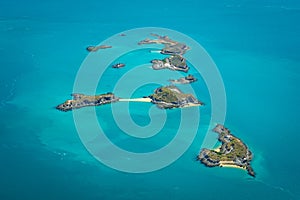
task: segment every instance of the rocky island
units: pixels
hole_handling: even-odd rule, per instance
[[[200,106],[204,104],[198,100],[191,94],[185,94],[181,91],[175,86],[162,86],[164,87],[160,87],[153,92],[155,93],[147,97],[151,98],[151,102],[155,104],[160,108],[167,109],[176,108],[180,108],[194,106]]]
[[[189,68],[186,63],[186,59],[180,55],[171,55],[170,57],[166,58],[162,59],[164,60],[155,59],[151,61],[152,65],[152,68],[155,70],[167,69],[180,71],[187,72],[188,72]]]
[[[73,96],[73,100],[68,100],[61,104],[57,106],[56,105],[56,109],[67,112],[67,111],[71,111],[71,110],[80,108],[88,106],[99,106],[105,104],[107,104],[118,101],[119,99],[112,93],[102,94],[100,95],[90,96],[82,94],[75,93],[75,94],[70,95]]]
[[[197,77],[196,79],[193,75],[188,75],[188,76],[177,79],[178,80],[170,79],[169,81],[174,84],[187,84],[192,83],[197,81]]]
[[[154,37],[158,38],[156,39],[150,39],[148,38],[143,40],[138,43],[139,45],[146,44],[163,44],[164,46],[164,48],[159,53],[172,55],[175,54],[182,55],[187,51],[190,49],[186,44],[182,43],[172,40],[167,36],[161,36],[157,34],[152,34],[154,33],[150,34]]]
[[[226,128],[222,125],[218,124],[213,130],[215,132],[219,134],[218,140],[223,144],[217,149],[212,150],[203,148],[200,153],[197,157],[197,159],[204,164],[209,167],[213,167],[217,166],[224,167],[237,167],[242,169],[247,170],[249,175],[255,177],[255,173],[253,169],[250,164],[253,157],[251,152],[247,146],[238,138],[231,134],[230,130]]]
[[[89,46],[85,49],[90,52],[95,52],[99,50],[99,49],[103,49],[112,48],[112,46],[106,45],[102,45],[98,46]]]

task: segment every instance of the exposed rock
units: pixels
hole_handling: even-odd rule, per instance
[[[192,83],[198,80],[192,75],[188,75],[188,76],[180,78],[176,80],[173,79],[169,80],[171,83],[176,84],[187,84]]]

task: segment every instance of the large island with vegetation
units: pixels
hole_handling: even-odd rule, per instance
[[[148,97],[152,100],[151,102],[155,104],[160,108],[166,109],[175,108],[180,108],[194,106],[200,106],[204,104],[198,100],[191,94],[185,94],[175,86],[165,86],[163,87],[159,87],[159,88],[155,90],[154,94],[153,94]]]
[[[255,173],[253,169],[250,164],[253,157],[251,152],[247,146],[238,138],[231,134],[230,130],[226,128],[222,125],[218,124],[213,130],[215,132],[219,134],[218,140],[223,144],[217,149],[212,150],[203,148],[197,158],[199,160],[204,164],[209,167],[221,166],[222,167],[231,166],[240,168],[248,171],[248,174],[255,177]]]
[[[100,95],[90,96],[82,94],[74,93],[76,94],[72,94],[73,98],[73,100],[67,100],[63,103],[57,106],[56,105],[56,109],[67,112],[67,111],[71,111],[71,110],[80,108],[88,106],[99,106],[101,105],[110,103],[115,102],[119,100],[113,93],[102,94]]]

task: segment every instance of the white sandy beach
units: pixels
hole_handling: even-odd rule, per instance
[[[149,102],[153,101],[149,98],[135,98],[131,99],[119,99],[120,102]]]
[[[215,150],[213,151],[220,152],[221,145],[216,148],[212,150]]]
[[[134,98],[130,99],[120,98],[119,101],[122,102],[145,102],[149,103],[153,101],[152,100],[151,98]],[[201,104],[196,104],[190,103],[180,108],[186,108],[190,107],[201,106]]]
[[[220,167],[223,167],[236,168],[244,170],[246,170],[246,168],[244,167],[242,167],[235,165],[236,164],[232,161],[220,161]]]
[[[199,104],[189,103],[184,106],[181,108],[186,108],[190,107],[201,106],[201,104]]]

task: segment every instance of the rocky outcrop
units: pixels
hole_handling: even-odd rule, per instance
[[[210,153],[211,153],[209,149],[202,149],[202,150],[198,156],[197,155],[197,160],[201,161],[204,164],[209,167],[213,167],[218,166],[220,165],[220,161],[219,159],[215,159],[211,158]]]
[[[176,80],[173,79],[169,80],[171,83],[176,84],[187,84],[192,83],[197,81],[197,77],[196,79],[193,75],[188,75],[188,76],[180,78]]]

